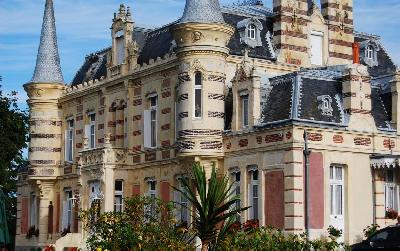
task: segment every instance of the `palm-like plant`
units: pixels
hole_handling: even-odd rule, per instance
[[[193,167],[194,182],[194,190],[186,179],[182,179],[182,189],[177,188],[173,188],[180,192],[190,202],[193,207],[194,214],[193,227],[197,235],[201,239],[202,245],[202,251],[208,250],[211,244],[217,242],[217,238],[222,238],[221,233],[226,231],[219,231],[218,227],[224,223],[223,230],[226,229],[233,223],[232,219],[239,213],[249,208],[236,208],[235,206],[236,202],[240,200],[239,196],[234,195],[234,191],[228,177],[217,178],[215,166],[213,166],[210,179],[207,181],[205,169],[197,162]]]

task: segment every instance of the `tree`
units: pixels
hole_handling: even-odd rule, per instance
[[[26,113],[18,108],[17,101],[17,93],[13,92],[10,94],[4,94],[0,85],[0,187],[6,196],[6,204],[7,220],[11,237],[15,237],[16,215],[16,206],[17,202],[16,198],[17,186],[17,170],[19,166],[27,164],[22,155],[22,149],[26,147],[28,131],[28,117]],[[9,247],[14,247],[13,242]]]
[[[197,236],[201,239],[202,245],[202,251],[208,250],[212,244],[217,244],[219,240],[223,238],[226,231],[234,223],[234,219],[238,213],[248,209],[248,207],[244,208],[236,208],[235,205],[240,200],[239,196],[234,195],[235,192],[232,188],[233,183],[229,184],[229,179],[226,175],[221,178],[218,178],[216,173],[215,166],[213,166],[210,179],[207,181],[206,173],[204,167],[201,167],[199,163],[193,165],[194,185],[194,190],[188,181],[182,178],[183,189],[173,188],[183,194],[192,205],[194,211],[193,228]]]

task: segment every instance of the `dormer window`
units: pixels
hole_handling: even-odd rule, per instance
[[[240,39],[241,43],[246,45],[251,48],[259,47],[263,45],[262,43],[261,32],[263,30],[263,26],[262,24],[258,19],[254,18],[249,18],[241,21],[237,23],[237,27],[240,37]]]
[[[369,45],[368,47],[367,45],[366,52],[366,58],[373,60],[374,60],[374,50],[373,46]]]
[[[360,48],[364,50],[364,52],[361,57],[361,59],[362,63],[366,64],[367,66],[372,67],[378,66],[378,57],[377,55],[380,50],[380,48],[376,41],[368,40],[363,42],[362,41]]]
[[[250,24],[248,27],[248,30],[247,35],[249,39],[251,39],[255,40],[256,38],[256,26],[254,24]]]

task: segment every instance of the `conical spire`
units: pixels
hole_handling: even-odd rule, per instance
[[[54,13],[53,2],[52,0],[46,0],[46,2],[41,33],[40,43],[39,47],[38,52],[35,70],[32,78],[31,82],[36,83],[64,83],[64,82],[60,65],[60,60],[58,51],[56,29]]]
[[[224,23],[224,21],[220,8],[219,0],[186,0],[186,4],[183,16],[180,20],[180,23],[187,23],[191,22],[204,23]]]

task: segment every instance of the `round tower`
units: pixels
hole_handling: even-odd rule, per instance
[[[38,220],[39,238],[39,243],[45,243],[47,240],[48,224],[48,208],[53,199],[53,187],[56,180],[60,173],[61,156],[62,148],[62,121],[61,112],[58,105],[58,100],[63,94],[65,87],[60,65],[57,43],[55,20],[52,0],[46,0],[42,29],[35,70],[31,81],[24,85],[24,88],[27,93],[29,98],[28,103],[30,110],[30,124],[29,161],[29,178],[32,182],[30,183],[32,191],[39,200]]]
[[[224,129],[224,99],[225,71],[226,59],[229,54],[228,43],[234,32],[234,28],[224,22],[218,0],[187,0],[184,13],[181,19],[173,28],[173,35],[177,45],[176,54],[180,61],[177,91],[177,129],[179,156],[204,156],[217,157],[223,155],[222,142],[222,133]]]

